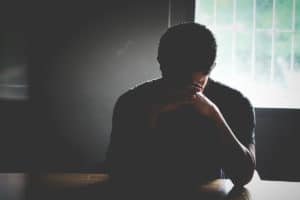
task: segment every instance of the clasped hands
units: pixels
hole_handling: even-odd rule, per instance
[[[162,90],[161,98],[159,98],[159,102],[152,107],[150,117],[151,127],[155,126],[158,116],[163,113],[168,112],[174,111],[180,107],[186,105],[192,105],[199,114],[208,117],[212,117],[216,110],[217,110],[217,106],[208,98],[202,93],[204,89],[201,84],[197,83],[193,83],[189,85],[171,87],[164,87],[163,92]]]
[[[186,105],[190,105],[194,106],[199,113],[199,114],[207,116],[212,112],[215,107],[215,104],[203,94],[203,92],[204,88],[198,83],[193,83],[190,85],[185,86],[170,88],[166,89],[165,93],[165,97],[163,101],[161,102],[160,106],[161,112],[166,112],[173,111],[180,107],[181,106]]]

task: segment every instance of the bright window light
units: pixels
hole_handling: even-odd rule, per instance
[[[217,65],[211,76],[215,79],[239,90],[249,98],[255,107],[287,108],[300,109],[300,103],[300,0],[211,0],[196,0],[195,7],[195,21],[199,23],[204,24],[213,31],[216,37],[218,45]]]

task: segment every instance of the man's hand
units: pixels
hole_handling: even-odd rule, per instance
[[[214,103],[209,100],[202,92],[204,88],[200,84],[196,83],[192,83],[192,84],[179,87],[171,88],[167,88],[162,92],[162,96],[157,104],[153,105],[151,109],[149,118],[151,127],[156,127],[156,123],[157,119],[161,113],[170,112],[175,110],[184,105],[194,105],[197,111],[198,110],[200,115],[210,116],[210,114],[213,110],[216,107]]]
[[[197,93],[193,95],[192,105],[194,105],[196,109],[199,113],[201,115],[208,116],[206,117],[211,117],[213,113],[217,108],[217,106],[201,92],[197,92]]]
[[[165,86],[160,95],[159,100],[155,106],[158,110],[160,113],[173,111],[184,105],[193,104],[197,95],[197,91],[198,93],[201,89],[201,86],[195,84],[191,84],[189,85],[185,85],[170,87],[172,86]]]
[[[158,100],[155,104],[151,106],[149,114],[150,127],[155,128],[157,120],[162,113],[170,112],[173,111],[177,110],[180,106],[191,104],[193,100],[193,95],[195,95],[197,91],[196,91],[194,87],[190,86],[179,86],[171,87],[171,85],[164,85],[162,89],[162,90],[158,96]]]

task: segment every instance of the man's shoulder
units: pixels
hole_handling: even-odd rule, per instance
[[[224,100],[237,103],[237,105],[240,104],[246,105],[252,107],[252,105],[250,101],[242,92],[237,89],[227,85],[218,81],[212,80],[214,79],[209,79],[209,81],[207,91],[207,95],[213,99],[220,100]]]
[[[149,80],[145,82],[141,83],[140,83],[129,89],[125,92],[119,97],[119,100],[124,100],[130,101],[141,98],[146,98],[151,95],[152,95],[153,91],[158,87],[161,80],[162,79],[152,79],[154,80]]]

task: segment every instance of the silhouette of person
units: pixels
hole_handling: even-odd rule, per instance
[[[210,30],[203,25],[196,23],[184,23],[169,28],[161,37],[158,49],[158,60],[162,74],[161,78],[149,81],[135,87],[120,96],[114,107],[111,140],[107,153],[106,162],[107,169],[115,188],[122,188],[127,191],[154,191],[175,192],[193,190],[197,185],[221,177],[224,173],[237,187],[248,183],[252,178],[255,168],[255,142],[254,138],[255,118],[254,110],[249,100],[238,91],[210,78],[210,73],[215,66],[217,46],[214,36]]]

